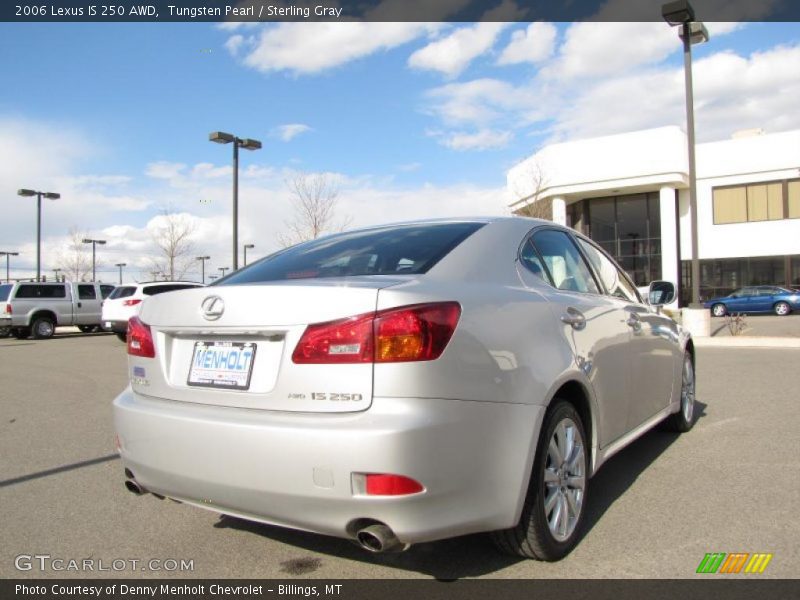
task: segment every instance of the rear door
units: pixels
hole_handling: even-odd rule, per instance
[[[554,312],[554,317],[562,322],[564,335],[574,349],[576,362],[590,380],[599,408],[598,421],[598,440],[601,447],[608,445],[626,432],[630,389],[630,328],[626,323],[628,315],[625,310],[626,303],[616,298],[605,295],[571,237],[562,230],[544,229],[536,232],[528,242],[539,257],[547,280],[552,287],[543,289]],[[523,265],[532,262],[523,260]]]
[[[95,284],[87,283],[74,284],[76,296],[74,300],[75,306],[75,325],[95,325],[100,323],[101,317],[101,302],[98,292],[98,288]]]

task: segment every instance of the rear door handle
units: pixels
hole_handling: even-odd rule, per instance
[[[564,323],[573,327],[573,329],[580,330],[584,328],[586,323],[586,318],[580,311],[572,307],[568,307],[565,313],[561,315],[560,320]]]

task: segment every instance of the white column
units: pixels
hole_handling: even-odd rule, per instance
[[[552,201],[552,218],[553,222],[562,225],[566,225],[566,203],[564,197],[554,197]]]
[[[680,267],[677,256],[678,244],[678,225],[676,215],[676,191],[674,187],[668,186],[662,186],[659,192],[659,200],[661,236],[661,279],[674,283],[677,287],[680,281]],[[667,307],[677,309],[677,299]]]

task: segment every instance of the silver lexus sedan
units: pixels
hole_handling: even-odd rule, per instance
[[[414,543],[490,531],[500,550],[530,558],[557,561],[577,544],[591,489],[590,478],[607,459],[660,422],[681,433],[692,428],[694,400],[694,348],[689,335],[657,308],[675,298],[670,282],[653,282],[648,300],[643,299],[630,279],[601,248],[575,231],[540,220],[508,217],[420,221],[351,231],[299,244],[238,270],[210,286],[153,297],[130,322],[127,341],[131,385],[114,402],[114,420],[128,488],[245,519],[351,539],[373,552],[400,550]]]

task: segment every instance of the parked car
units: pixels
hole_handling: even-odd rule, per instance
[[[76,326],[83,332],[97,331],[100,327],[101,303],[114,289],[113,285],[88,282],[15,282],[0,285],[0,298],[5,298],[0,318],[0,329],[7,327],[16,338],[23,339],[32,335],[39,340],[52,337],[57,326]]]
[[[130,492],[154,494],[237,517],[355,540],[371,552],[398,550],[413,544],[488,530],[502,552],[551,561],[563,557],[577,544],[591,489],[590,478],[609,457],[661,422],[677,432],[691,429],[694,417],[694,346],[688,333],[641,298],[631,280],[597,244],[572,230],[533,218],[488,218],[426,221],[356,230],[302,243],[256,262],[202,289],[185,290],[150,299],[130,322],[128,349],[131,384],[113,403],[117,442]],[[662,303],[672,302],[676,290],[670,282],[653,282]]]
[[[103,304],[102,309],[102,325],[105,330],[114,332],[121,341],[125,342],[129,318],[138,314],[142,303],[148,297],[168,292],[197,287],[202,287],[201,283],[191,282],[172,281],[170,282],[145,282],[118,286]]]
[[[777,315],[784,316],[795,310],[800,309],[800,292],[776,286],[749,286],[738,289],[726,296],[711,299],[705,302],[704,306],[711,309],[712,316],[720,317],[730,313],[760,313],[773,312]]]

